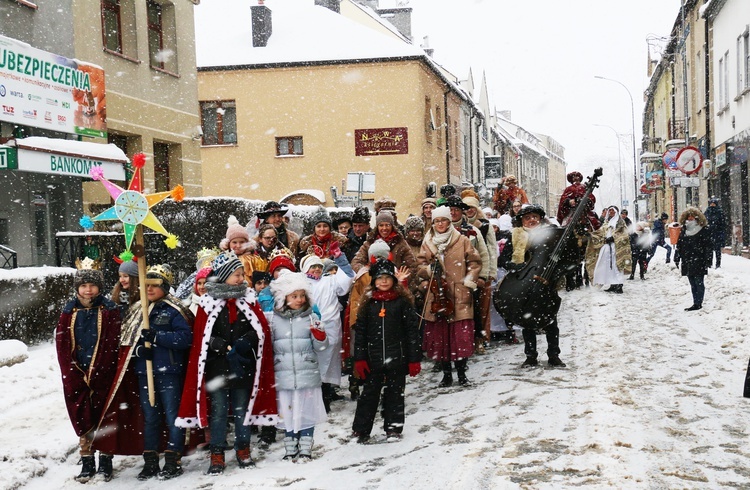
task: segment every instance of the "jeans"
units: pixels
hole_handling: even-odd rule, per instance
[[[158,451],[162,428],[162,420],[166,423],[168,434],[168,444],[167,449],[181,454],[184,448],[185,430],[175,426],[175,420],[177,416],[183,387],[183,376],[179,374],[154,374],[155,403],[153,407],[149,404],[147,381],[146,375],[139,376],[140,403],[144,418],[144,451]]]
[[[649,254],[648,261],[652,260],[651,259],[655,254],[656,250],[658,246],[661,246],[666,249],[667,253],[666,260],[667,263],[670,262],[672,249],[671,245],[667,243],[661,245],[654,243]]]
[[[693,276],[687,276],[691,287],[691,292],[693,297],[693,301],[694,305],[701,306],[704,298],[705,289],[704,282],[704,275],[697,275]]]
[[[303,429],[298,432],[286,431],[285,432],[285,437],[291,437],[297,439],[301,437],[309,436],[312,437],[314,433],[314,427],[310,427],[310,428]]]
[[[209,424],[210,432],[210,447],[215,448],[225,448],[228,416],[231,402],[231,407],[234,418],[235,436],[234,449],[249,447],[251,430],[249,425],[243,425],[250,397],[250,391],[247,387],[237,389],[218,389],[209,393],[211,408]]]
[[[716,268],[719,268],[721,265],[722,247],[714,248],[714,249],[712,253],[712,260],[715,255],[715,259],[714,263]]]

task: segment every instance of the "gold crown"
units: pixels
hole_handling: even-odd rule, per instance
[[[101,270],[101,259],[92,260],[90,257],[86,257],[82,260],[77,258],[75,263],[77,270]]]
[[[158,264],[150,267],[147,271],[147,275],[146,284],[161,285],[162,281],[166,281],[167,283],[172,284],[174,278],[173,273],[169,267],[165,265]],[[157,278],[149,278],[148,275],[153,275],[160,276]]]
[[[199,270],[203,268],[210,267],[212,262],[221,252],[218,248],[215,247],[210,249],[204,247],[196,253],[197,259],[196,266],[196,270]]]
[[[280,256],[284,256],[288,258],[294,263],[294,258],[292,253],[287,247],[283,247],[279,248],[273,250],[269,255],[268,259],[269,263],[274,259]]]

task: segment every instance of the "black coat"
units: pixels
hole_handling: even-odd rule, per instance
[[[723,210],[717,206],[709,206],[704,213],[708,224],[708,230],[712,240],[714,248],[722,248],[725,244],[725,227],[726,225]]]
[[[685,227],[683,227],[680,234],[677,244],[677,251],[675,257],[675,261],[681,262],[681,275],[686,276],[697,276],[706,275],[712,261],[712,254],[713,246],[710,234],[708,228],[704,227],[697,233],[691,236],[687,236]]]
[[[365,304],[360,307],[354,328],[356,329],[354,356],[355,361],[367,360],[372,370],[381,369],[387,362],[390,369],[398,369],[402,366],[404,374],[408,373],[408,364],[421,361],[421,347],[418,328],[418,316],[411,302],[402,295],[395,299],[390,301],[382,301],[369,298]],[[384,310],[384,316],[380,317],[381,309]]]

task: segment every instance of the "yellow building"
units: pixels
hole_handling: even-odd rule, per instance
[[[246,6],[228,15],[223,2],[205,2],[196,8],[196,31],[198,74],[198,92],[202,113],[203,141],[202,152],[204,196],[220,195],[269,200],[306,192],[326,207],[335,205],[329,188],[335,186],[341,195],[341,184],[349,172],[374,173],[375,192],[362,195],[367,200],[388,196],[397,200],[399,215],[418,214],[427,184],[460,183],[462,174],[460,121],[461,105],[467,101],[453,80],[448,79],[422,50],[390,34],[371,29],[321,6],[269,0],[261,6],[245,1]]]

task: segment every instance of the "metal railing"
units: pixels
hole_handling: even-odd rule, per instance
[[[0,245],[0,268],[5,269],[13,269],[17,268],[17,252],[3,245]]]

